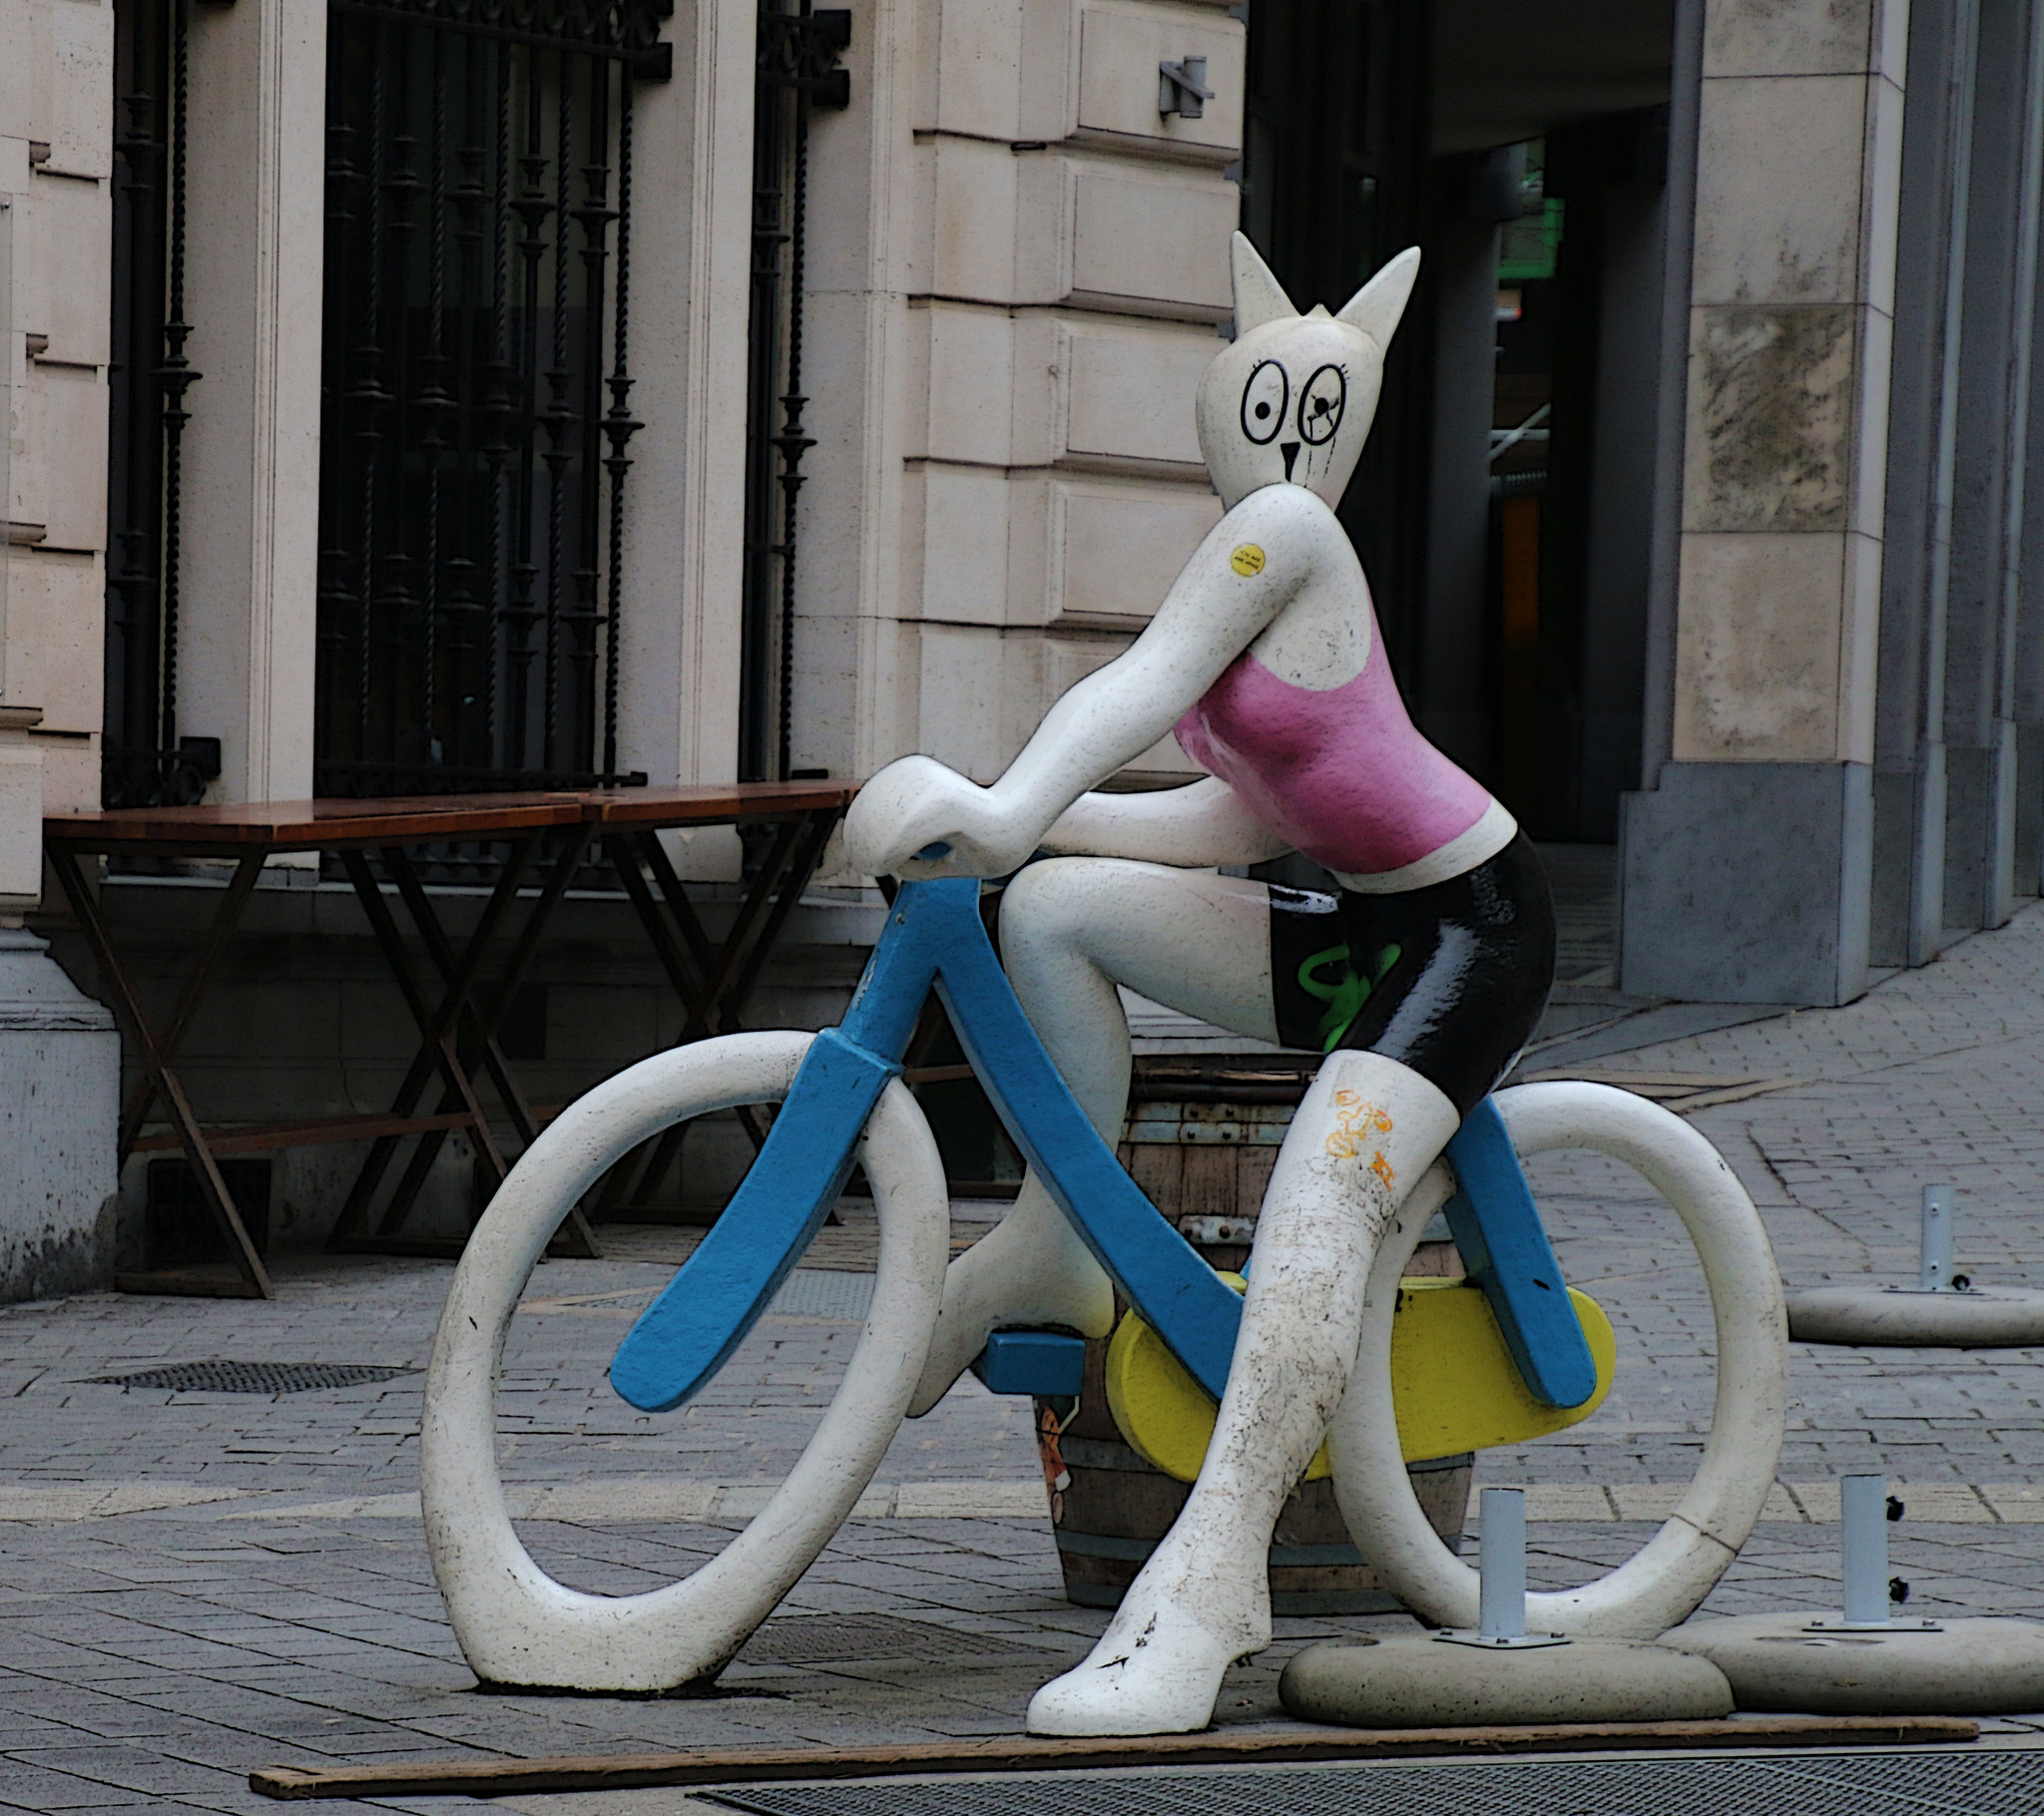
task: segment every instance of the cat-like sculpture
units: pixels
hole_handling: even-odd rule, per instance
[[[1039,1689],[1028,1711],[1033,1732],[1076,1735],[1188,1732],[1209,1722],[1226,1667],[1271,1642],[1267,1559],[1277,1515],[1320,1443],[1354,1363],[1370,1260],[1399,1201],[1509,1065],[1537,1022],[1553,973],[1553,912],[1536,857],[1506,810],[1413,729],[1391,678],[1364,576],[1334,510],[1356,466],[1378,400],[1384,357],[1417,275],[1416,249],[1396,256],[1337,312],[1296,310],[1248,239],[1232,241],[1237,336],[1208,367],[1196,399],[1199,442],[1225,510],[1132,648],[1062,695],[1001,779],[983,787],[924,755],[901,758],[868,781],[847,818],[848,853],[863,871],[907,877],[1004,875],[1025,864],[1002,903],[1002,956],[1031,1021],[1096,1127],[1113,1142],[1126,1109],[1131,1046],[1117,985],[1256,1040],[1309,1046],[1327,1056],[1290,1125],[1261,1215],[1243,1323],[1216,1431],[1192,1496],[1085,1662]],[[1110,1281],[1033,1176],[1004,1222],[953,1265],[913,1411],[933,1406],[999,1325],[1056,1325],[1105,1336],[1114,1316]],[[1153,794],[1091,792],[1174,729],[1207,778]],[[1335,875],[1339,896],[1302,895],[1216,873],[1299,849]]]

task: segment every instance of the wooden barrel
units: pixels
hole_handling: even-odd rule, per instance
[[[1306,1056],[1200,1056],[1139,1060],[1122,1159],[1158,1206],[1217,1269],[1237,1270],[1250,1251],[1258,1211],[1289,1119],[1315,1066]],[[1153,1468],[1123,1440],[1108,1408],[1104,1382],[1105,1340],[1088,1343],[1086,1375],[1078,1403],[1037,1401],[1038,1439],[1067,1598],[1083,1606],[1115,1606],[1186,1502],[1191,1487]],[[1395,1611],[1399,1606],[1351,1543],[1328,1480],[1301,1483],[1281,1510],[1271,1551],[1270,1578],[1275,1613],[1308,1615]],[[1434,1529],[1457,1550],[1467,1512],[1473,1457],[1468,1453],[1408,1465],[1416,1495]],[[1409,1268],[1411,1274],[1459,1277],[1463,1269],[1451,1241],[1423,1241]]]

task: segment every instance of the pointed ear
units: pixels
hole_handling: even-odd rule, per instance
[[[1239,230],[1232,234],[1231,250],[1236,331],[1241,335],[1274,320],[1296,316],[1296,310],[1248,237]]]
[[[1410,247],[1390,260],[1338,311],[1338,319],[1370,334],[1380,348],[1387,348],[1412,292],[1421,257],[1418,247]]]

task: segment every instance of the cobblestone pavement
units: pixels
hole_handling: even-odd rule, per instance
[[[708,1700],[652,1701],[478,1695],[441,1616],[415,1515],[419,1375],[274,1397],[125,1388],[92,1379],[197,1358],[423,1367],[448,1273],[431,1263],[315,1260],[284,1269],[274,1303],[99,1297],[0,1310],[0,1809],[270,1809],[244,1782],[252,1765],[482,1750],[527,1754],[1015,1732],[1030,1690],[1083,1651],[1106,1617],[1062,1600],[1025,1408],[967,1383],[896,1440],[857,1516]],[[1596,1073],[1795,1082],[1693,1114],[1757,1196],[1790,1285],[1910,1271],[1917,1188],[1943,1178],[1959,1185],[1961,1261],[1982,1281],[2043,1285],[2044,1134],[2044,911],[2034,909],[1840,1011],[1794,1013],[1597,1058]],[[598,1592],[640,1589],[682,1575],[742,1523],[798,1450],[856,1337],[867,1281],[840,1265],[860,1237],[833,1234],[839,1267],[801,1269],[723,1377],[684,1412],[648,1419],[611,1395],[601,1373],[611,1348],[668,1271],[656,1260],[553,1261],[541,1268],[507,1346],[502,1457],[529,1545],[562,1580]],[[1875,1468],[1902,1485],[1910,1516],[1892,1532],[1894,1566],[1919,1607],[2044,1614],[2044,1357],[2031,1352],[1848,1352],[1796,1347],[1790,1437],[1768,1518],[1708,1605],[1720,1612],[1835,1601],[1835,1477]],[[1599,1160],[1548,1156],[1535,1179],[1569,1277],[1604,1301],[1621,1336],[1619,1388],[1575,1431],[1481,1458],[1478,1481],[1531,1484],[1535,1583],[1575,1581],[1628,1555],[1691,1471],[1708,1428],[1712,1376],[1709,1304],[1676,1222],[1630,1176]],[[1219,1715],[1229,1724],[1277,1720],[1276,1671],[1296,1644],[1326,1631],[1401,1621],[1282,1621],[1273,1652],[1233,1673]],[[658,1236],[620,1241],[621,1257],[659,1252]],[[447,1798],[379,1807],[457,1809]]]

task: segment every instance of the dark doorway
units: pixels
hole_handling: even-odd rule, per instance
[[[1259,0],[1250,9],[1242,224],[1299,309],[1318,301],[1336,309],[1392,254],[1423,239],[1429,115],[1430,25],[1433,9],[1427,0]],[[1369,577],[1394,669],[1403,677],[1413,660],[1424,585],[1427,391],[1430,351],[1424,306],[1412,307],[1390,350],[1375,425],[1340,512]]]
[[[1619,795],[1639,785],[1655,407],[1652,378],[1658,345],[1661,194],[1666,172],[1666,110],[1655,108],[1568,126],[1524,148],[1524,210],[1500,233],[1491,447],[1487,618],[1493,627],[1494,711],[1489,782],[1537,838],[1605,843],[1616,839]]]
[[[1637,785],[1653,465],[1667,102],[1674,29],[1672,0],[1258,0],[1249,8],[1250,80],[1243,187],[1243,224],[1298,302],[1337,305],[1389,254],[1415,243],[1425,252],[1419,286],[1391,352],[1375,429],[1340,515],[1361,555],[1401,691],[1426,733],[1494,789],[1537,838],[1607,842],[1615,838],[1619,793]]]

